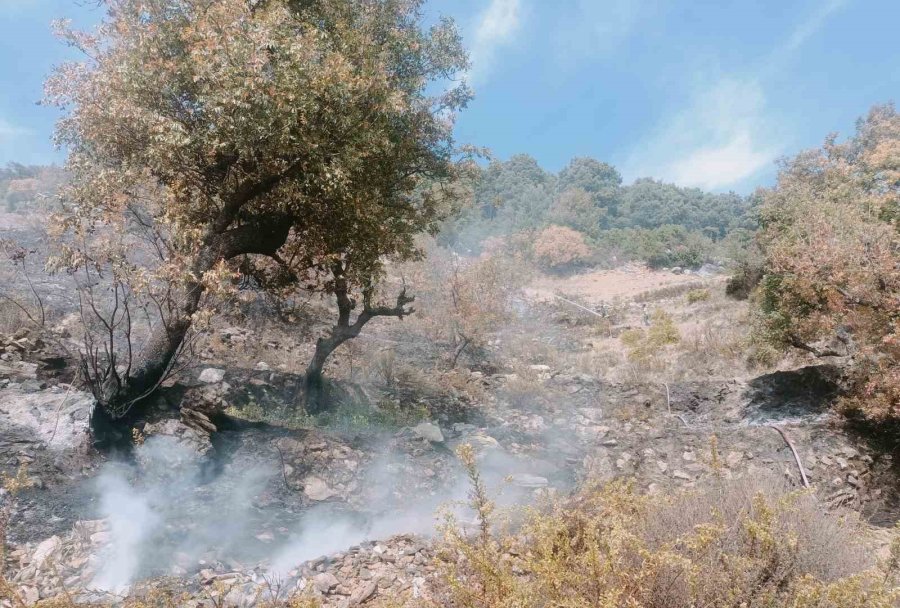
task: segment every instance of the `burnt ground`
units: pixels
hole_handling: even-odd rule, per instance
[[[139,574],[190,577],[211,569],[222,574],[269,562],[286,546],[307,542],[301,561],[344,549],[326,539],[306,536],[319,522],[346,522],[348,545],[401,533],[425,533],[434,526],[431,515],[441,504],[465,498],[466,485],[453,451],[461,443],[473,444],[489,486],[509,502],[529,501],[549,491],[566,492],[587,478],[631,478],[648,492],[691,486],[714,469],[727,476],[742,476],[763,468],[801,487],[799,468],[782,436],[769,425],[777,424],[794,443],[814,491],[833,508],[853,509],[876,526],[892,526],[900,509],[892,453],[880,450],[830,411],[838,393],[838,370],[824,365],[777,371],[750,378],[710,378],[666,383],[616,382],[547,365],[512,360],[496,346],[481,364],[464,371],[467,382],[478,387],[477,397],[399,382],[389,386],[338,384],[334,394],[351,412],[337,423],[333,420],[249,421],[240,415],[251,407],[264,412],[281,409],[294,398],[298,377],[278,371],[224,366],[224,379],[205,385],[191,377],[188,388],[213,391],[234,408],[215,419],[220,429],[211,438],[181,423],[178,407],[191,407],[191,392],[180,386],[158,400],[151,416],[139,425],[147,442],[130,454],[102,454],[92,450],[83,429],[90,398],[76,392],[68,396],[58,380],[31,368],[6,369],[6,385],[0,391],[0,467],[9,474],[24,463],[36,484],[18,497],[8,538],[20,550],[12,556],[25,564],[37,544],[53,535],[74,544],[73,531],[105,515],[97,480],[116,460],[122,476],[165,522],[148,540]],[[559,350],[583,348],[582,337],[568,325],[539,322],[527,327],[530,336]],[[65,567],[75,580],[93,580],[79,557]],[[39,589],[53,587],[36,570],[20,580]],[[428,415],[398,424],[397,412],[421,411]],[[157,444],[168,457],[181,455],[161,467],[152,452]],[[415,359],[420,353],[410,346],[402,356]],[[183,551],[184,538],[191,538],[191,551]]]

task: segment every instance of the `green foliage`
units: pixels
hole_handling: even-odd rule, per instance
[[[596,229],[609,227],[611,219],[617,216],[622,194],[621,188],[622,178],[616,169],[610,165],[588,157],[576,157],[559,173],[557,187],[558,192],[562,193],[569,190],[579,190],[585,192],[589,196],[593,210],[592,214],[596,214],[599,222],[590,229],[583,229],[573,225],[572,227],[592,235]]]
[[[647,179],[640,179],[632,185],[623,187],[621,177],[614,167],[590,158],[575,158],[555,176],[542,170],[532,157],[518,154],[505,162],[495,161],[479,170],[475,180],[473,206],[442,226],[441,244],[479,252],[484,241],[493,236],[506,236],[523,231],[539,230],[549,225],[565,226],[587,235],[608,258],[648,261],[657,266],[696,266],[704,261],[714,243],[734,231],[751,232],[755,227],[752,198],[746,199],[735,194],[714,194]],[[633,244],[634,237],[641,238],[641,243]]]
[[[617,223],[619,227],[657,228],[667,225],[676,225],[692,231],[699,231],[711,238],[722,238],[734,222],[739,221],[746,211],[746,203],[743,198],[733,193],[725,194],[715,194],[707,193],[695,188],[683,188],[650,179],[641,179],[625,190]]]
[[[639,329],[631,329],[624,332],[620,335],[620,340],[627,350],[629,360],[637,362],[645,362],[656,357],[660,356],[665,347],[679,342],[681,338],[680,333],[671,316],[661,309],[657,309],[652,313],[650,325],[646,331]]]
[[[897,202],[900,198],[900,116],[892,105],[874,107],[857,125],[856,135],[839,144],[832,135],[820,149],[804,152],[785,163],[775,188],[763,193],[760,240],[764,252],[763,277],[759,286],[756,329],[756,338],[776,348],[796,347],[815,355],[846,356],[849,394],[843,401],[844,406],[877,421],[900,418],[900,327],[896,314],[900,283],[900,233],[896,219]]]
[[[614,229],[603,233],[599,241],[599,247],[618,259],[643,261],[653,268],[672,267],[695,268],[710,260],[715,252],[715,246],[710,238],[697,232],[693,232],[681,226],[667,225],[651,229]]]
[[[223,0],[101,0],[108,10],[94,33],[86,34],[61,25],[60,37],[88,57],[84,64],[68,63],[58,67],[46,84],[47,102],[66,111],[55,132],[57,142],[67,148],[70,179],[61,197],[65,205],[53,227],[58,247],[51,269],[88,275],[102,275],[101,285],[127,300],[89,341],[96,343],[88,381],[103,409],[114,419],[148,402],[141,398],[173,369],[170,364],[189,331],[202,330],[217,305],[235,295],[238,274],[278,299],[298,290],[342,293],[374,309],[379,304],[369,300],[388,260],[418,259],[417,236],[433,231],[463,196],[468,154],[453,141],[453,120],[472,94],[456,77],[469,63],[452,20],[423,24],[422,0],[320,0],[315,2]],[[131,315],[121,309],[151,311],[152,334],[136,353],[130,346]],[[141,238],[129,238],[128,230],[139,230]]]
[[[688,304],[694,304],[699,302],[703,302],[709,300],[711,296],[709,289],[703,288],[701,289],[693,289],[687,292],[686,299]]]
[[[575,188],[564,191],[555,198],[548,215],[548,221],[553,224],[568,227],[594,238],[599,237],[601,225],[605,223],[607,216],[607,209],[596,205],[594,200],[588,192],[579,188]]]

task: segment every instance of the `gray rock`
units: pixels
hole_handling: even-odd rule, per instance
[[[348,606],[353,607],[362,604],[373,596],[377,588],[377,583],[371,580],[356,588],[351,594],[348,602]]]
[[[224,378],[225,374],[225,370],[214,368],[205,368],[199,376],[199,381],[210,384],[221,382]]]
[[[321,593],[326,594],[339,585],[339,580],[332,574],[328,572],[323,572],[313,577],[313,585]]]
[[[549,486],[549,481],[544,477],[528,474],[514,474],[509,477],[511,483],[516,486],[524,488],[543,488]]]
[[[337,494],[325,481],[318,477],[312,475],[305,478],[303,485],[303,492],[310,500],[317,501],[323,501],[328,499]]]
[[[415,434],[420,437],[431,442],[438,443],[444,443],[444,436],[440,429],[436,424],[429,422],[422,422],[411,429]]]
[[[39,544],[33,553],[31,563],[36,566],[39,567],[54,553],[61,547],[61,539],[57,536],[52,536]]]

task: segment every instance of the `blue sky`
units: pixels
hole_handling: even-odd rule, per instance
[[[521,151],[532,154],[549,170],[558,170],[573,156],[590,155],[618,166],[628,180],[649,175],[684,185],[743,192],[772,182],[777,158],[820,143],[829,132],[847,133],[872,104],[896,100],[900,91],[900,40],[895,29],[900,20],[898,0],[428,0],[428,19],[442,13],[458,20],[474,64],[468,76],[478,96],[458,120],[457,134],[459,141],[489,147],[501,160]],[[54,151],[49,141],[56,112],[34,104],[41,97],[43,77],[70,52],[51,37],[50,20],[67,16],[85,24],[97,19],[100,11],[90,2],[76,3],[71,0],[0,0],[0,162],[61,162],[64,153]]]

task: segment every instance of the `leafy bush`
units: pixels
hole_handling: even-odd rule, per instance
[[[702,288],[700,289],[693,289],[687,292],[686,299],[688,304],[693,304],[709,300],[711,295],[709,289]]]
[[[534,608],[550,606],[573,608],[693,608],[699,606],[791,608],[886,608],[896,606],[900,595],[893,587],[893,572],[875,572],[870,554],[861,544],[858,526],[828,513],[809,492],[789,492],[779,480],[762,476],[729,481],[717,477],[696,490],[665,496],[639,495],[629,483],[621,482],[587,488],[570,500],[551,504],[547,509],[530,511],[519,534],[495,532],[493,510],[470,456],[464,461],[474,484],[470,497],[479,521],[478,534],[468,535],[451,523],[446,530],[447,545],[439,604],[456,608]]]
[[[798,348],[817,356],[841,356],[847,363],[849,395],[842,404],[878,422],[900,419],[900,325],[897,320],[897,302],[900,297],[900,221],[898,190],[900,175],[900,116],[892,106],[874,107],[866,118],[858,123],[856,135],[842,144],[829,137],[821,149],[804,152],[784,165],[775,188],[763,194],[761,242],[765,253],[765,275],[759,285],[757,338],[779,349]]]
[[[652,268],[672,267],[677,266],[688,268],[698,267],[711,259],[715,248],[713,241],[702,233],[689,230],[681,226],[669,225],[651,229],[633,228],[611,230],[602,234],[599,243],[600,248],[605,251],[607,256],[620,261],[633,260],[645,262]]]
[[[680,339],[680,334],[671,316],[661,310],[656,310],[652,315],[650,325],[646,332],[640,329],[627,330],[620,335],[620,340],[628,350],[628,358],[633,361],[644,362],[658,356],[666,346],[677,343]]]
[[[582,233],[564,226],[551,225],[539,233],[534,243],[533,250],[535,259],[544,269],[557,270],[578,265],[585,262],[592,252],[586,243]]]
[[[509,255],[512,247],[518,247],[519,238],[515,235],[502,241],[495,239],[490,252],[477,257],[462,257],[433,243],[426,243],[427,257],[424,263],[409,264],[403,269],[404,274],[416,288],[416,314],[410,318],[410,324],[420,328],[432,339],[450,345],[452,368],[464,352],[470,353],[483,346],[499,327],[507,322],[512,312],[512,302],[527,277],[520,255]]]
[[[763,269],[760,265],[744,264],[740,264],[726,283],[725,291],[728,296],[738,300],[746,300],[762,279],[763,275]]]

